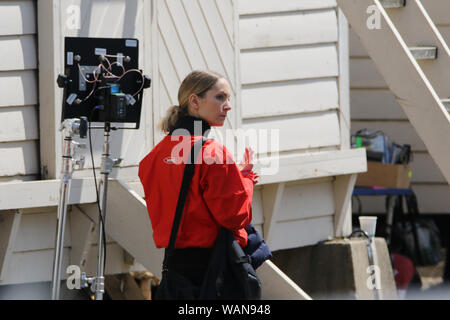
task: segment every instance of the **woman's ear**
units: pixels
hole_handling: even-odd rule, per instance
[[[195,94],[191,94],[189,97],[189,103],[191,107],[195,110],[198,110],[199,108],[199,97]]]

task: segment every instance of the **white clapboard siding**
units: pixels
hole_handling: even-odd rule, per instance
[[[336,42],[339,39],[337,34],[338,28],[335,8],[330,9],[322,11],[313,11],[286,13],[273,16],[261,16],[245,18],[240,18],[240,44],[241,50],[245,49],[249,49],[297,45],[315,44],[322,43]]]
[[[208,64],[208,68],[215,70],[221,73],[229,79],[231,88],[236,90],[235,81],[235,74],[234,49],[231,42],[233,38],[230,39],[223,24],[226,23],[233,25],[233,21],[225,21],[220,17],[221,15],[217,7],[213,5],[213,1],[205,0],[186,0],[181,4],[180,0],[180,5],[183,5],[189,18],[190,26],[184,27],[191,27],[196,35],[203,54],[208,55],[211,62]],[[233,10],[233,7],[229,7],[228,10]]]
[[[252,130],[259,133],[260,137],[258,146],[254,148],[255,152],[265,154],[270,150],[275,151],[283,151],[314,148],[339,145],[340,141],[339,130],[339,122],[337,114],[335,111],[317,113],[275,117],[244,121],[242,126],[244,130]],[[272,132],[279,132],[279,147],[276,146],[277,141],[268,142],[261,133],[267,132],[267,137],[272,137]]]
[[[389,89],[385,88],[375,89],[358,89],[354,88],[351,92],[351,114],[352,120],[408,120],[403,110]]]
[[[55,242],[57,226],[57,208],[48,208],[45,210],[39,209],[35,209],[29,212],[23,214],[17,237],[14,246],[14,252],[32,251],[50,249],[55,248]],[[69,247],[72,245],[71,240],[71,229],[69,223],[71,222],[67,222],[65,228],[64,247]],[[106,239],[107,243],[113,243],[114,241],[107,234]],[[68,210],[66,221],[69,221],[70,212]],[[97,244],[97,239],[92,240],[92,244]]]
[[[282,3],[271,0],[242,0],[238,1],[239,5],[239,15],[258,14],[279,12],[308,10],[321,9],[332,8],[336,7],[336,0],[301,0],[303,1],[295,0],[283,0]]]
[[[303,184],[294,183],[286,185],[280,205],[280,212],[277,216],[277,222],[287,222],[302,219],[309,219],[324,216],[329,216],[334,214],[333,183],[329,177],[329,181],[317,183]]]
[[[52,276],[54,253],[53,249],[32,251],[20,252],[16,252],[12,254],[9,263],[2,285],[27,283],[34,282],[46,282],[51,281]],[[115,274],[128,272],[128,266],[123,263],[123,249],[115,243],[107,244],[106,267],[105,274]],[[94,257],[87,260],[86,272],[88,276],[95,276],[97,263],[96,258],[97,250],[97,246],[92,246],[89,253],[89,257]],[[63,253],[61,269],[61,280],[65,280],[68,276],[65,272],[66,268],[70,265],[70,248],[64,248]]]
[[[351,89],[358,88],[387,88],[385,81],[379,73],[375,65],[370,58],[362,58],[360,59],[352,59],[350,66],[350,83]]]
[[[432,158],[431,157],[428,152],[413,152],[413,159],[410,164],[412,172],[412,184],[425,183],[440,183],[445,184],[447,183],[445,179]]]
[[[36,39],[34,35],[24,35],[22,36],[0,36],[0,56],[2,57],[0,61],[0,71],[22,70],[29,69],[35,69],[37,66],[37,50]]]
[[[26,0],[22,1],[0,1],[0,35],[11,35],[36,34],[36,9],[35,0]]]
[[[39,150],[38,143],[35,139],[30,141],[4,143],[0,143],[0,176],[32,175],[39,173]]]
[[[242,116],[243,119],[284,115],[324,111],[339,108],[339,100],[338,87],[336,78],[320,78],[322,79],[300,80],[250,85],[244,86],[242,93],[242,103],[243,107]],[[322,93],[327,92],[327,94]]]
[[[37,80],[36,71],[32,70],[27,70],[23,71],[16,71],[0,72],[0,95],[3,99],[0,99],[0,107],[7,106],[35,105],[38,101],[37,88]]]
[[[36,106],[25,106],[27,107],[22,107],[0,108],[0,117],[2,124],[0,127],[0,142],[31,140],[36,140],[39,138],[38,117],[38,112]]]
[[[273,234],[284,236],[277,236],[272,238],[273,240],[270,245],[271,250],[275,251],[281,249],[286,249],[316,244],[317,242],[334,237],[334,232],[333,228],[334,222],[334,216],[327,216],[323,217],[310,219],[304,219],[292,221],[280,222],[276,223],[273,230]]]
[[[360,129],[367,128],[374,130],[380,130],[387,134],[388,136],[398,144],[410,144],[413,151],[425,151],[427,150],[425,146],[420,138],[417,134],[414,128],[408,121],[352,121],[352,126],[351,133],[353,134]]]
[[[336,46],[333,42],[332,44],[326,44],[289,47],[290,48],[263,49],[241,52],[241,65],[242,83],[247,84],[302,79],[306,79],[338,76],[338,59]]]

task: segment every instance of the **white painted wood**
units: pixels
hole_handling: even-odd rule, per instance
[[[335,44],[322,44],[320,45],[315,45],[277,49],[260,49],[253,51],[248,51],[241,53],[241,65],[242,83],[245,84],[302,79],[338,76],[338,67],[337,50]],[[280,62],[289,62],[290,63],[282,63]],[[260,67],[264,64],[264,68]]]
[[[264,237],[267,244],[271,249],[272,243],[277,235],[274,234],[274,228],[280,214],[281,210],[281,203],[285,187],[285,183],[276,183],[274,184],[269,184],[264,186],[261,191],[262,205],[264,218],[264,222],[263,231]]]
[[[334,224],[334,229],[335,237],[343,237],[348,236],[352,233],[351,212],[351,198],[354,187],[356,182],[357,174],[351,174],[349,175],[345,175],[337,176],[334,185],[334,201],[335,205]]]
[[[145,202],[140,196],[129,187],[122,182],[113,180],[108,183],[108,197],[106,227],[106,232],[138,261],[160,278],[163,255],[163,250],[155,247],[152,235],[152,229]],[[92,220],[98,221],[98,210],[96,205],[83,205],[79,207],[89,215]]]
[[[227,60],[222,56],[223,54],[227,55],[228,53],[232,58],[235,53],[227,52],[220,53],[217,45],[217,41],[229,41],[226,38],[216,39],[212,32],[209,22],[212,12],[208,11],[206,12],[202,9],[204,4],[201,5],[197,0],[187,0],[182,2],[183,5],[188,15],[191,27],[196,35],[197,40],[207,61],[207,65],[209,69],[214,70],[224,75],[229,79],[232,90],[236,90],[234,74],[231,70],[233,70],[234,62],[233,60],[231,65],[227,65]],[[217,21],[217,23],[222,23],[221,21]]]
[[[226,29],[228,37],[233,44],[238,43],[235,38],[236,34],[234,30],[237,30],[239,17],[238,10],[238,6],[233,3],[233,0],[214,0],[214,2],[220,15],[222,22]]]
[[[252,120],[246,120],[243,124],[243,130],[251,136],[253,135],[259,138],[258,143],[251,141],[252,147],[254,146],[255,153],[264,154],[270,151],[274,152],[301,149],[311,149],[309,148],[339,145],[340,141],[339,132],[339,123],[337,115],[335,111],[287,116],[282,116],[274,118],[263,118]]]
[[[213,35],[212,39],[213,39],[216,50],[220,58],[221,63],[224,67],[225,72],[224,76],[229,80],[231,89],[235,92],[237,89],[235,85],[236,81],[235,62],[235,50],[234,39],[230,37],[224,24],[234,27],[233,20],[227,21],[223,20],[218,10],[218,7],[214,5],[214,1],[206,0],[198,0],[199,5],[210,34]],[[228,14],[232,13],[233,6],[228,8]]]
[[[4,264],[6,254],[8,250],[9,240],[12,229],[14,218],[16,211],[12,210],[7,211],[1,211],[0,214],[0,275]],[[1,277],[0,280],[1,282]]]
[[[383,89],[355,89],[351,90],[351,109],[352,121],[363,120],[408,120],[402,108],[388,88]]]
[[[27,70],[25,71],[16,71],[0,72],[0,95],[3,97],[0,101],[0,107],[9,106],[14,106],[35,105],[38,103],[37,88],[37,75],[35,70]]]
[[[0,266],[0,283],[4,283],[6,278],[9,271],[15,267],[11,260],[14,250],[18,233],[19,228],[21,223],[22,213],[20,210],[15,210],[13,214],[12,220],[9,230],[4,230],[7,231],[6,247],[6,251],[4,253],[1,265]],[[13,266],[13,268],[10,267]]]
[[[445,179],[432,158],[427,152],[414,152],[413,155],[413,160],[410,164],[412,172],[412,183],[446,183]]]
[[[429,14],[434,23],[439,25],[440,24],[449,24],[449,19],[448,12],[450,12],[450,4],[448,1],[442,0],[421,0],[422,5],[423,5]]]
[[[5,210],[23,208],[30,208],[54,206],[58,206],[59,196],[60,180],[43,180],[41,181],[15,182],[4,183],[0,184],[0,194],[5,195],[0,198],[0,210]],[[93,179],[89,178],[84,179],[73,179],[70,188],[68,204],[91,203],[96,201],[95,189]]]
[[[413,151],[427,151],[426,147],[418,135],[414,128],[409,122],[404,120],[398,121],[352,121],[352,127],[351,132],[353,134],[359,130],[364,128],[368,128],[374,130],[381,130],[394,140],[397,144],[410,144]]]
[[[57,231],[56,216],[57,214],[54,208],[51,212],[43,212],[31,214],[24,214],[18,232],[16,243],[14,248],[14,252],[33,251],[47,249],[52,249],[55,247],[56,229]],[[71,235],[69,225],[69,223],[66,223],[65,230],[64,247],[68,247],[71,245],[70,241]],[[67,222],[70,219],[66,219]]]
[[[339,41],[338,45],[339,67],[339,111],[340,139],[341,137],[340,149],[350,149],[350,128],[351,124],[350,109],[350,85],[349,76],[350,78],[349,69],[349,49],[348,22],[339,7],[337,10],[338,21]]]
[[[448,25],[437,25],[439,31],[446,42],[447,44],[450,43],[450,24],[446,24]]]
[[[61,38],[62,35],[59,16],[62,12],[61,1],[50,0],[52,1],[38,1],[37,5],[38,27],[39,32],[38,43],[39,75],[39,101],[41,106],[46,106],[39,109],[40,136],[47,139],[40,141],[40,160],[44,179],[54,179],[58,177],[59,173],[60,160],[61,152],[59,143],[61,138],[61,133],[56,129],[59,127],[61,116],[61,104],[63,93],[61,89],[57,87],[56,81],[58,74],[63,73],[63,42]]]
[[[327,216],[318,218],[298,220],[293,221],[276,223],[273,230],[273,240],[270,245],[271,250],[275,251],[282,249],[287,249],[299,247],[316,244],[317,242],[334,237],[333,216]]]
[[[2,124],[0,127],[0,142],[7,142],[29,140],[39,140],[38,115],[38,109],[34,106],[27,106],[24,107],[0,108],[0,117],[2,120]]]
[[[13,35],[32,34],[36,33],[36,5],[34,0],[30,0],[26,1],[0,1],[0,29],[2,35]]]
[[[332,181],[323,181],[318,180],[307,183],[302,183],[292,182],[286,185],[282,198],[280,206],[280,210],[277,222],[286,221],[286,222],[299,219],[306,219],[324,216],[328,216],[334,214],[333,183]]]
[[[353,28],[359,35],[364,46],[376,63],[386,82],[394,93],[402,106],[411,123],[425,144],[447,180],[450,181],[450,166],[448,162],[450,155],[450,147],[441,144],[440,140],[450,136],[450,116],[440,101],[439,97],[411,54],[402,38],[395,28],[385,11],[377,0],[353,1],[346,1],[338,0],[339,7],[345,12]],[[375,4],[380,12],[380,16],[385,27],[379,29],[369,30],[366,24],[366,16],[363,14],[368,6]],[[389,55],[381,48],[380,43],[391,48]]]
[[[260,174],[259,183],[263,185],[273,183],[325,177],[346,174],[361,172],[367,171],[366,153],[364,148],[357,148],[344,151],[322,152],[297,155],[296,154],[276,157],[272,158],[260,158],[255,164],[259,164],[261,169],[264,166],[268,168],[265,175],[263,170],[258,171]],[[273,166],[276,170],[270,170]]]
[[[22,175],[6,177],[0,177],[0,183],[11,182],[20,182],[37,180],[40,177],[36,174],[34,175]]]
[[[362,45],[357,34],[355,33],[351,27],[349,29],[349,44],[350,58],[368,58],[369,56],[366,51],[364,47]]]
[[[271,0],[242,0],[238,1],[239,7],[239,13],[242,15],[252,14],[271,13],[275,12],[296,11],[318,9],[331,8],[336,7],[336,0],[304,0],[300,1],[296,0],[283,0],[283,5],[280,4]]]
[[[263,203],[262,200],[262,188],[264,187],[257,185],[254,186],[254,188],[252,206],[252,219],[251,223],[254,225],[263,225],[264,223]]]
[[[0,55],[2,58],[0,61],[0,71],[22,70],[29,69],[36,69],[37,65],[37,42],[34,35],[25,35],[23,36],[4,36],[0,37]]]
[[[450,90],[445,83],[449,81],[450,65],[450,49],[425,9],[419,0],[413,0],[407,2],[405,7],[400,10],[388,10],[388,15],[391,18],[406,44],[410,47],[423,46],[435,48],[438,53],[435,61],[431,63],[421,62],[420,66],[436,92],[441,97],[450,97]]]
[[[51,249],[47,250],[32,251],[13,253],[10,260],[10,264],[15,268],[9,268],[5,276],[3,284],[8,285],[35,282],[46,282],[51,281],[52,277],[54,250]],[[105,274],[115,274],[128,272],[129,267],[123,263],[123,250],[118,244],[107,244],[107,251]],[[66,269],[70,264],[70,248],[64,248],[63,253],[61,271],[61,280],[67,279]],[[97,263],[96,258],[88,260],[86,270],[87,276],[95,276]],[[94,246],[89,250],[93,251],[89,255],[95,258],[98,247]]]
[[[244,86],[242,90],[242,115],[243,119],[303,113],[324,111],[339,108],[339,103],[338,86],[336,78],[323,78],[319,79],[288,81],[250,85]],[[328,94],[321,94],[326,91]]]
[[[337,42],[338,38],[337,18],[335,8],[328,9],[330,10],[302,12],[292,12],[280,15],[267,15],[252,17],[242,17],[240,20],[240,44],[241,50],[248,49],[300,45],[315,44],[333,42]]]
[[[269,260],[266,260],[257,270],[258,277],[260,278],[262,285],[262,300],[312,300],[312,298],[306,293],[293,281],[285,274],[273,263]]]
[[[7,273],[10,268],[11,264],[11,257],[13,253],[22,216],[22,212],[19,210],[14,210],[13,212],[7,213],[2,213],[10,215],[6,219],[2,224],[2,237],[4,241],[2,244],[2,256],[0,262],[0,283],[3,283]]]
[[[39,162],[37,141],[31,141],[3,143],[0,144],[0,176],[13,176],[18,175],[39,174]]]
[[[363,58],[359,59],[352,59],[350,70],[350,85],[352,89],[357,88],[364,88],[362,89],[371,88],[386,88],[388,87],[385,81],[379,72],[378,69],[371,59],[367,58]]]

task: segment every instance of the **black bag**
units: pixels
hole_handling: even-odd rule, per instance
[[[230,230],[222,227],[219,232],[213,251],[208,269],[203,282],[201,291],[200,298],[206,300],[210,299],[219,300],[227,299],[236,300],[257,300],[261,299],[261,283],[251,263],[251,259],[243,250]]]
[[[423,266],[434,265],[441,261],[443,257],[441,250],[441,242],[439,230],[433,220],[429,218],[421,218],[419,214],[416,196],[414,194],[405,196],[408,210],[408,215],[404,215],[400,196],[395,208],[395,215],[400,217],[395,223],[392,238],[391,250],[403,254],[411,259],[416,266]]]
[[[196,286],[192,281],[175,271],[170,269],[168,262],[173,252],[174,247],[184,206],[190,183],[194,174],[195,167],[194,163],[196,152],[201,150],[198,144],[203,145],[205,139],[202,138],[195,143],[191,151],[191,163],[186,164],[180,192],[168,247],[165,251],[163,264],[162,279],[156,291],[155,300],[192,300],[199,299],[203,300],[222,299],[261,299],[261,283],[256,273],[251,264],[250,258],[242,249],[231,231],[222,227],[220,230],[213,249],[210,262],[201,287]]]

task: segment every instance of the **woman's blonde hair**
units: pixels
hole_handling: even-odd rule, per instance
[[[186,76],[180,86],[178,93],[178,105],[176,105],[169,107],[164,118],[159,123],[158,127],[163,133],[168,133],[174,129],[180,117],[188,115],[189,98],[191,94],[195,94],[200,97],[203,97],[207,91],[214,87],[218,80],[225,77],[215,72],[199,70],[194,70]]]

